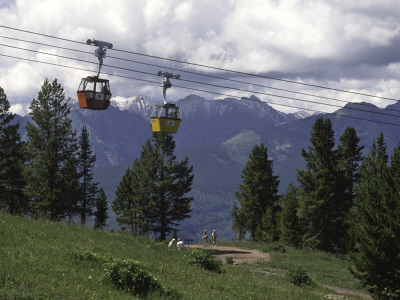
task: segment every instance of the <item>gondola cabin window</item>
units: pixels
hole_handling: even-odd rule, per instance
[[[165,105],[159,105],[155,106],[154,111],[153,109],[152,117],[164,118],[173,119],[180,119],[180,116],[179,107],[177,107],[173,104],[167,104]]]

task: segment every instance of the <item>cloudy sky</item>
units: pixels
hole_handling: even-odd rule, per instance
[[[74,98],[81,78],[96,74],[97,58],[93,55],[95,47],[84,44],[88,38],[111,42],[115,47],[108,51],[102,70],[104,78],[110,79],[113,96],[130,96],[145,95],[158,100],[162,100],[161,78],[155,75],[160,70],[180,73],[182,80],[173,80],[174,87],[167,91],[168,100],[176,100],[194,93],[209,99],[221,99],[229,96],[244,97],[255,95],[262,100],[275,104],[275,108],[284,111],[293,111],[297,107],[331,112],[349,101],[367,101],[383,107],[394,101],[343,92],[338,90],[350,91],[394,99],[400,99],[400,2],[396,0],[365,0],[361,1],[271,0],[111,0],[0,0],[0,85],[5,91],[15,113],[25,114],[32,99],[36,97],[44,80],[57,78],[64,88],[67,96]],[[47,62],[55,65],[34,62]]]

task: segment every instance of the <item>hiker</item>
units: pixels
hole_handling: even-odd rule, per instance
[[[175,241],[174,237],[169,243],[168,245],[168,249],[169,247],[170,249]]]
[[[208,235],[206,230],[204,230],[203,237],[203,245],[206,246],[208,245]]]
[[[212,235],[212,242],[213,246],[216,246],[217,244],[217,235],[216,230],[213,230]]]
[[[179,251],[183,251],[184,249],[184,245],[183,240],[182,242],[180,238],[178,238],[177,246]]]

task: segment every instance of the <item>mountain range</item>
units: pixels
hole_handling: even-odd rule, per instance
[[[174,137],[178,159],[189,156],[189,162],[193,167],[195,176],[191,194],[194,198],[192,205],[192,217],[182,222],[178,234],[185,238],[193,238],[199,242],[203,229],[217,230],[221,239],[231,239],[235,237],[231,229],[232,220],[230,214],[241,179],[241,172],[254,145],[263,143],[268,149],[268,154],[274,162],[274,174],[280,177],[280,193],[284,193],[289,183],[296,184],[296,170],[304,168],[305,164],[300,149],[308,147],[313,124],[320,115],[310,115],[304,112],[289,114],[278,111],[256,97],[238,99],[228,98],[217,100],[208,100],[196,95],[190,95],[185,98],[177,101],[176,105],[180,107],[182,122],[178,132]],[[89,129],[91,147],[97,155],[95,178],[106,191],[109,203],[114,199],[116,189],[126,168],[131,165],[134,159],[140,157],[141,148],[151,136],[150,117],[155,101],[145,96],[135,97],[114,97],[108,111],[92,111],[79,108],[76,100],[70,99],[72,125],[79,133],[84,125]],[[367,103],[351,103],[331,114],[321,115],[331,119],[337,142],[346,127],[354,127],[367,154],[374,139],[383,131],[389,156],[400,141],[397,125],[400,108],[398,102],[383,109]],[[16,120],[20,122],[20,133],[26,139],[24,127],[30,116],[21,117],[17,115]],[[112,211],[110,212],[109,229],[118,229]]]

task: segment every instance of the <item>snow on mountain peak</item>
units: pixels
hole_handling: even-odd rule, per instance
[[[306,118],[313,115],[314,114],[307,111],[301,110],[298,111],[294,113],[291,113],[291,115],[292,115],[297,119],[301,119]]]
[[[129,110],[135,107],[142,108],[146,107],[146,106],[150,105],[151,99],[144,96],[135,96],[127,97],[118,96],[111,98],[111,104],[121,110]]]
[[[119,109],[120,110],[126,110],[130,112],[133,112],[138,113],[146,118],[150,116],[152,111],[155,104],[160,104],[148,97],[144,96],[134,96],[128,97],[116,96],[112,98],[111,99],[111,105]]]

